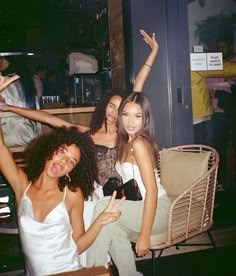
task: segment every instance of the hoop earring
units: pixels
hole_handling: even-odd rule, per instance
[[[65,174],[65,180],[69,179],[68,180],[70,183],[71,181],[71,179],[68,173],[66,176]]]

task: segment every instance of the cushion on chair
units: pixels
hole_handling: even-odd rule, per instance
[[[160,152],[161,156],[161,182],[165,189],[167,193],[170,197],[174,198],[179,195],[183,192],[195,181],[206,173],[208,169],[208,162],[211,152],[201,152],[203,153],[195,152],[183,152],[172,150],[164,149]]]

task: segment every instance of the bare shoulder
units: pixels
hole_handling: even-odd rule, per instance
[[[139,161],[137,160],[144,160],[146,158],[151,158],[149,157],[153,156],[153,151],[151,146],[149,142],[143,137],[139,136],[134,140],[132,145],[133,149],[134,156],[137,162]]]
[[[149,142],[144,137],[140,136],[138,137],[132,142],[132,146],[134,150],[134,151],[146,149],[150,150],[151,147],[150,146]]]
[[[148,141],[148,140],[143,137],[138,137],[134,140],[133,147],[133,151],[136,164],[138,164],[139,168],[143,167],[145,171],[146,170],[149,168],[150,168],[154,169],[155,165],[152,146],[151,145]]]
[[[68,189],[67,190],[67,194],[66,196],[72,200],[72,201],[80,199],[84,200],[83,194],[80,188],[76,188],[78,189],[76,191],[72,191]]]
[[[67,189],[66,200],[67,205],[69,209],[71,209],[75,207],[76,206],[81,206],[83,209],[84,199],[83,194],[81,190],[81,189],[78,188],[75,192],[71,191],[72,190]]]

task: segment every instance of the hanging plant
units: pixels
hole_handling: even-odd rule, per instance
[[[196,28],[194,35],[195,40],[201,45],[203,45],[207,48],[211,47],[211,45],[215,45],[216,40],[222,40],[233,41],[234,26],[232,20],[232,16],[224,14],[222,11],[220,14],[212,16],[207,17],[203,20],[199,22],[195,22],[194,24]]]

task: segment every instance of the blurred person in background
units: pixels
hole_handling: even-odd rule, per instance
[[[20,107],[29,108],[35,108],[35,100],[34,96],[33,83],[31,86],[29,79],[23,72],[23,70],[19,71],[15,65],[11,63],[9,57],[0,57],[0,71],[1,75],[7,79],[12,76],[17,74],[21,76],[4,89],[0,92],[0,96],[3,97],[8,104]],[[41,133],[41,125],[29,119],[18,116],[16,117],[5,117],[1,118],[2,129],[5,139],[6,145],[9,147],[23,146],[28,144],[30,141]]]
[[[226,77],[208,78],[207,85],[210,96],[213,106],[214,112],[212,116],[213,130],[213,147],[215,147],[219,153],[220,157],[220,161],[218,177],[218,183],[217,185],[218,191],[224,191],[227,185],[226,181],[227,149],[231,138],[233,122],[233,118],[232,113],[235,107],[232,104],[233,100],[232,96],[231,87],[232,83],[234,83],[236,79],[236,70],[234,70],[231,77]],[[216,51],[221,52],[224,62],[228,61],[232,62],[236,61],[236,57],[233,53],[233,41],[223,37],[220,37],[216,42]]]
[[[44,82],[47,76],[47,70],[45,66],[43,65],[39,65],[36,67],[35,74],[33,76],[33,81],[35,89],[36,96],[38,100],[44,95],[44,91],[45,87],[43,86],[45,86]]]

